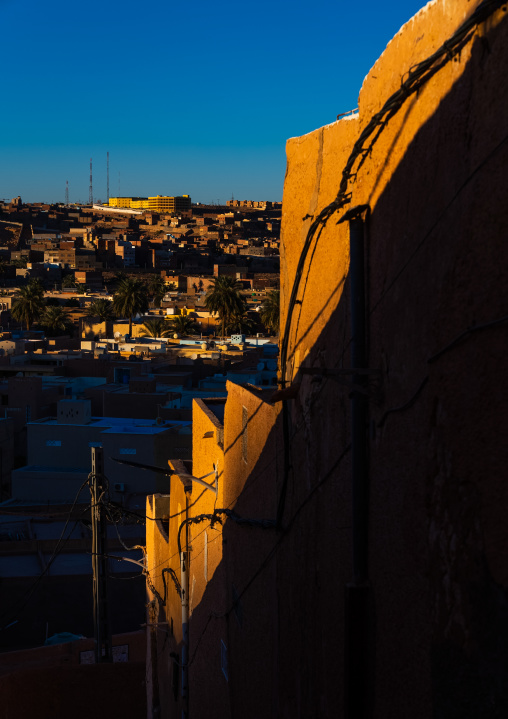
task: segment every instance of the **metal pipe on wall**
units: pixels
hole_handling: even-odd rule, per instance
[[[352,212],[349,220],[350,238],[350,266],[349,271],[351,303],[351,353],[352,375],[351,408],[351,448],[352,462],[351,466],[352,494],[352,562],[353,574],[352,581],[345,587],[345,714],[348,719],[367,719],[371,714],[372,679],[371,675],[373,643],[372,618],[372,593],[368,578],[368,501],[369,497],[368,426],[368,381],[366,371],[368,363],[366,306],[365,208],[358,208],[357,212]]]
[[[189,715],[189,692],[188,673],[189,651],[189,524],[187,523],[185,527],[185,549],[181,551],[181,599],[182,621],[182,647],[181,654],[182,676],[181,697],[182,695],[182,719],[187,719]],[[185,499],[186,503],[185,516],[185,520],[189,520],[189,498],[191,487],[185,487]]]
[[[353,530],[353,574],[355,583],[360,584],[367,579],[368,567],[368,456],[367,425],[368,411],[367,376],[363,373],[355,373],[355,370],[367,369],[366,303],[365,274],[364,220],[361,216],[350,219],[350,281],[351,303],[351,324],[352,336],[351,345],[352,379],[353,387],[351,394],[352,492]]]

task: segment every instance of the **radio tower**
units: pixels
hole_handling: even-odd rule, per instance
[[[109,204],[109,152],[107,152],[107,190],[106,203]]]
[[[93,197],[92,178],[92,158],[90,158],[90,175],[89,194],[89,204],[93,206]]]
[[[65,200],[65,205],[68,206],[69,204],[69,189],[68,180],[66,180]]]

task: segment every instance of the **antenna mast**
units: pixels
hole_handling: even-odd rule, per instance
[[[65,200],[65,205],[68,206],[69,204],[69,184],[67,179],[66,181]]]
[[[90,175],[89,194],[89,204],[93,206],[93,197],[92,178],[92,158],[90,158]]]
[[[106,201],[108,205],[109,203],[109,152],[107,152],[107,197]]]

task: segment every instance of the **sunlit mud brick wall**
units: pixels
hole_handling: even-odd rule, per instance
[[[281,716],[325,716],[336,707],[369,711],[376,717],[472,717],[508,714],[508,678],[507,447],[502,428],[507,425],[508,385],[506,381],[508,178],[507,12],[502,4],[439,0],[428,4],[395,36],[363,82],[357,112],[306,135],[288,140],[281,241],[282,302],[281,379],[287,398],[290,470],[285,520],[315,490],[300,518],[306,531],[293,532],[279,552],[279,601],[287,603],[279,615],[279,666],[289,670],[280,687]],[[356,590],[366,598],[365,633],[347,621]],[[356,481],[352,457],[360,441],[365,457],[360,498],[351,489]],[[354,427],[351,405],[360,401],[364,415],[360,429]],[[352,324],[359,320],[365,350],[362,356]],[[352,305],[359,278],[364,308]],[[356,644],[364,652],[358,665],[351,647]],[[354,567],[363,542],[361,572]],[[307,611],[305,630],[294,632]],[[362,667],[354,678],[350,667]]]

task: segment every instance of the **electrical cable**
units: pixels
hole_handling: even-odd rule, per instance
[[[504,324],[508,322],[508,315],[495,320],[490,321],[479,325],[471,326],[457,336],[450,342],[426,360],[428,364],[432,364],[442,357],[444,354],[453,349],[460,343],[469,338],[477,331],[481,331]],[[417,389],[411,397],[411,398],[401,405],[386,410],[380,419],[377,423],[377,427],[382,427],[389,415],[404,411],[412,407],[422,392],[430,378],[427,374],[421,381]]]
[[[232,505],[236,503],[240,496],[244,497],[246,493],[250,491],[269,469],[272,465],[280,460],[278,453],[275,454],[261,469],[257,471],[254,478],[250,477],[248,486],[242,489],[236,496],[232,498],[227,507],[229,509]],[[315,396],[312,400],[307,409],[303,413],[300,423],[295,427],[290,439],[291,442],[304,425],[306,419],[310,413],[327,382],[330,377],[324,377],[324,381]],[[158,564],[151,568],[151,572],[159,568],[159,567],[172,561],[176,557],[180,555],[178,551],[168,558],[164,559]],[[194,541],[209,527],[206,527],[192,537]],[[194,502],[189,507],[193,506],[202,495],[203,491]],[[178,513],[171,517],[178,516],[186,511],[185,509]],[[234,444],[236,440],[234,440],[230,446]]]
[[[80,487],[73,502],[63,529],[57,542],[55,548],[42,573],[37,577],[32,585],[21,599],[21,607],[17,606],[16,611],[17,617],[24,610],[33,594],[40,583],[59,554],[60,554],[79,522],[79,518],[76,520],[69,535],[64,540],[64,536],[72,516],[72,513],[77,503],[79,496],[84,488],[90,482],[90,473],[87,478]],[[9,614],[12,610],[8,610],[3,612],[0,616],[4,617]],[[82,513],[83,514],[91,509],[91,504],[87,506]],[[0,632],[9,624],[14,620],[10,620],[7,624],[0,628]]]
[[[67,510],[60,512],[48,513],[44,513],[26,510],[22,507],[20,507],[20,511],[10,511],[0,508],[0,515],[11,516],[21,518],[25,517],[46,519],[55,519],[53,518],[68,516],[69,510]],[[87,503],[87,509],[89,506]]]
[[[335,199],[324,208],[312,222],[307,234],[300,256],[290,297],[284,333],[281,345],[281,362],[282,384],[285,385],[287,354],[292,315],[297,297],[304,265],[314,236],[318,229],[326,224],[330,217],[351,201],[351,195],[346,191],[353,176],[353,167],[359,158],[364,159],[370,152],[380,133],[375,135],[369,147],[364,146],[378,128],[383,128],[387,123],[402,107],[410,95],[414,93],[457,53],[469,38],[470,33],[476,25],[487,19],[496,9],[504,4],[504,0],[484,0],[450,38],[425,60],[414,66],[407,72],[407,79],[402,81],[400,88],[391,95],[378,112],[374,114],[355,143],[343,170],[338,193]],[[441,59],[443,63],[438,66],[434,65]]]
[[[391,95],[378,112],[373,115],[355,143],[343,170],[338,192],[336,198],[320,212],[312,222],[308,231],[301,251],[289,300],[280,354],[281,386],[285,388],[287,381],[287,367],[289,343],[291,334],[293,313],[296,305],[302,305],[303,298],[297,299],[303,272],[310,248],[315,238],[315,245],[311,258],[311,262],[322,231],[329,219],[342,208],[351,202],[352,195],[348,191],[349,183],[354,181],[355,176],[372,150],[375,143],[389,120],[395,116],[410,96],[416,92],[457,54],[467,43],[477,25],[485,21],[495,10],[504,5],[505,0],[484,0],[454,33],[432,54],[425,60],[410,68],[399,89]],[[281,526],[283,516],[291,463],[291,449],[284,447],[285,462],[283,483],[277,513],[278,526]],[[284,433],[288,435],[289,410],[283,411]],[[353,171],[356,161],[359,160],[357,171]]]
[[[160,520],[168,521],[177,517],[186,512],[186,508],[166,518],[155,517],[151,517],[147,515],[142,515],[135,512],[122,507],[122,505],[111,500],[108,500],[110,506],[112,506],[116,508],[123,513],[133,516],[137,518],[142,519],[153,521],[162,521]],[[203,495],[206,490],[206,487],[189,506],[187,509],[189,509],[196,504]]]
[[[256,571],[250,578],[229,608],[224,613],[210,613],[206,623],[198,640],[188,666],[192,663],[196,655],[203,637],[210,623],[212,618],[224,618],[232,612],[240,599],[247,591],[275,555],[278,548],[291,529],[298,516],[314,495],[335,471],[352,447],[348,444],[334,464],[322,479],[315,486],[299,506],[274,545]],[[476,331],[481,331],[508,322],[508,316],[504,316],[499,319],[468,328],[427,360],[429,364],[435,361],[446,352],[454,348],[459,342],[468,337]],[[381,427],[389,413],[401,411],[412,406],[429,380],[428,375],[420,384],[417,390],[410,400],[398,407],[388,410],[377,425]],[[199,515],[195,518],[190,518],[187,523],[197,523],[212,518],[222,524],[220,518],[209,515]],[[183,522],[179,529],[178,542],[180,552],[180,533],[184,525]],[[273,522],[269,527],[274,527]],[[351,528],[348,526],[341,529]]]
[[[200,523],[209,519],[211,528],[216,523],[222,524],[221,514],[240,525],[256,527],[264,529],[274,529],[277,523],[273,520],[244,518],[237,514],[232,510],[226,508],[214,510],[213,514],[203,514],[185,519],[179,526],[177,538],[178,549],[178,553],[182,554],[181,541],[181,535],[182,529],[188,525]]]
[[[171,577],[179,596],[181,596],[181,586],[175,572],[172,568],[164,568],[161,573],[164,589],[164,596],[162,597],[154,585],[147,564],[147,560],[146,547],[139,545],[135,545],[131,547],[127,546],[123,541],[120,535],[117,522],[112,518],[108,508],[107,503],[103,501],[103,506],[105,507],[106,515],[114,525],[120,543],[126,551],[130,551],[141,550],[144,558],[143,563],[143,572],[134,578],[145,575],[147,583],[150,589],[155,596],[158,602],[161,607],[165,606],[167,595],[167,587],[165,574],[169,574]],[[117,557],[113,555],[101,555],[119,561],[134,561],[124,557]],[[177,517],[181,512],[173,516]]]
[[[360,157],[359,170],[387,122],[396,114],[409,96],[415,92],[463,47],[469,39],[471,30],[479,23],[484,21],[492,12],[503,4],[498,0],[485,0],[451,37],[432,55],[409,71],[407,80],[403,81],[400,89],[390,97],[380,112],[375,114],[358,139],[343,171],[339,192],[335,200],[322,210],[310,226],[299,260],[288,308],[286,323],[281,348],[281,358],[282,386],[286,385],[287,355],[293,312],[296,304],[301,303],[297,298],[302,274],[310,247],[318,229],[317,242],[323,227],[333,214],[350,202],[351,196],[347,194],[348,185],[356,173],[352,171],[356,160]],[[230,608],[222,614],[211,613],[199,638],[188,667],[195,657],[203,636],[207,629],[212,618],[224,617],[228,615],[275,555],[278,548],[293,526],[297,518],[314,494],[333,473],[352,446],[348,445],[324,477],[311,491],[304,501],[300,504],[269,553],[238,595]],[[189,524],[210,520],[212,525],[217,522],[222,523],[218,515],[225,510],[216,510],[213,514],[199,515],[181,522],[178,533],[178,548],[181,553],[180,537],[183,527]],[[486,325],[469,329],[458,337],[448,346],[428,360],[429,363],[459,342],[473,331],[505,322],[507,318],[502,319]],[[422,381],[413,397],[405,404],[387,411],[383,417],[382,423],[391,412],[401,411],[410,407],[421,393],[427,382],[428,377]],[[281,525],[287,488],[286,476],[277,509],[277,523],[270,522],[270,528]],[[364,148],[364,142],[374,135],[369,148]],[[249,523],[269,520],[243,520]],[[439,60],[443,60],[440,65],[434,66]],[[290,431],[286,428],[286,439]],[[289,472],[289,461],[286,466]]]
[[[212,618],[226,618],[235,608],[240,600],[247,592],[257,578],[271,561],[276,554],[279,547],[288,535],[299,515],[307,505],[315,494],[335,472],[343,460],[347,455],[351,449],[351,444],[348,444],[343,450],[334,463],[323,477],[313,488],[297,508],[286,527],[282,530],[277,540],[257,569],[251,576],[244,586],[242,590],[238,593],[228,609],[221,613],[211,612],[197,642],[191,658],[187,666],[191,665],[195,658],[202,639],[210,623]],[[349,529],[350,525],[339,528],[342,529]]]
[[[375,303],[369,313],[370,318],[373,314],[387,294],[393,287],[400,277],[410,264],[419,251],[425,244],[455,201],[470,182],[476,175],[499,151],[508,141],[508,135],[506,135],[485,157],[475,168],[463,182],[443,209],[432,225],[418,244],[410,256],[388,284],[381,295]]]

